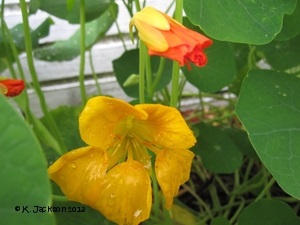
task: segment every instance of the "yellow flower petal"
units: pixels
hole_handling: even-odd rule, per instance
[[[170,25],[164,14],[157,10],[152,7],[146,7],[141,10],[141,11],[136,13],[133,17],[132,19],[134,22],[132,23],[135,23],[137,21],[141,21],[141,23],[146,24],[155,28],[162,30],[170,30]]]
[[[0,92],[4,93],[2,94],[7,94],[8,90],[8,88],[4,85],[0,83]]]
[[[148,48],[154,51],[161,52],[168,50],[169,46],[165,38],[161,32],[160,32],[155,28],[149,25],[137,20],[136,22],[135,20],[135,25],[139,32],[138,33],[139,36],[141,40],[145,43]]]
[[[166,18],[164,14],[157,10],[151,7],[144,7],[141,11],[136,13],[131,20],[129,25],[131,37],[133,41],[132,30],[132,26],[136,26],[140,39],[146,44],[148,48],[154,51],[161,52],[165,52],[169,47],[167,41],[163,35],[160,30],[167,31],[171,28],[167,18]]]
[[[90,99],[87,103],[83,110],[79,119],[79,122],[81,138],[89,145],[94,146],[99,146],[106,150],[112,143],[115,137],[115,130],[118,124],[128,116],[132,116],[142,120],[147,118],[147,114],[141,110],[137,109],[126,102],[121,100],[108,97],[101,96],[99,97],[95,97]]]
[[[165,149],[159,153],[156,157],[155,166],[155,171],[157,180],[160,186],[166,201],[165,206],[168,210],[171,208],[173,201],[173,197],[178,194],[179,187],[189,179],[190,172],[192,160],[194,155],[191,151],[187,150],[171,150]]]
[[[165,106],[157,104],[142,104],[134,106],[138,109],[144,111],[148,114],[148,118],[145,122],[141,121],[140,123],[145,125],[142,126],[144,130],[149,130],[142,132],[142,128],[139,133],[142,138],[154,144],[159,144],[165,148],[172,149],[188,149],[193,146],[197,142],[192,132],[186,123],[178,110],[172,107]]]
[[[57,183],[60,187],[63,193],[71,200],[77,201],[88,205],[93,204],[96,199],[98,198],[100,185],[105,175],[108,163],[105,151],[95,147],[88,146],[71,151],[65,154],[61,157],[53,164],[49,167],[48,172],[51,179]]]
[[[107,174],[99,192],[100,194],[96,203],[92,206],[101,212],[104,216],[120,225],[137,225],[148,218],[150,213],[152,201],[151,195],[152,193],[150,179],[145,168],[141,164],[136,161],[129,161],[117,165],[110,170]]]

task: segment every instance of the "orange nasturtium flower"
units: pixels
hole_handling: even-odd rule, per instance
[[[18,95],[22,92],[25,87],[24,81],[23,80],[11,79],[0,77],[0,92],[1,92],[5,95],[9,97],[13,97]]]
[[[145,7],[134,15],[130,22],[130,32],[132,36],[132,25],[137,28],[140,39],[145,43],[148,48],[148,54],[153,55],[162,56],[179,62],[180,66],[187,65],[191,62],[198,66],[204,66],[207,62],[207,58],[203,50],[203,49],[209,47],[213,43],[212,40],[196,32],[185,27],[172,18],[165,14],[151,7]]]
[[[148,150],[152,151],[156,156],[155,165],[155,175],[165,198],[165,207],[169,209],[172,205],[174,196],[178,194],[179,186],[188,180],[192,161],[194,154],[188,149],[194,145],[196,141],[194,136],[179,112],[174,108],[157,104],[140,104],[133,106],[121,100],[102,96],[93,98],[88,101],[79,118],[80,133],[82,138],[89,146],[84,147],[68,152],[51,165],[48,170],[51,179],[57,183],[65,195],[71,200],[77,201],[90,206],[98,210],[107,218],[119,224],[129,224],[136,225],[149,218],[152,203],[151,172],[151,157]]]

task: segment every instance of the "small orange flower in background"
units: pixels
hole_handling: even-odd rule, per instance
[[[130,22],[130,32],[132,36],[132,25],[137,28],[140,39],[145,43],[148,48],[148,54],[153,55],[162,56],[179,62],[180,66],[187,65],[191,62],[198,66],[204,66],[207,62],[207,57],[202,49],[209,47],[213,42],[208,38],[196,32],[185,27],[172,18],[165,14],[151,7],[146,7],[134,15]]]
[[[21,94],[21,93],[25,87],[24,81],[23,80],[11,79],[0,77],[0,91],[5,95],[9,97],[13,97],[18,95]]]
[[[107,218],[119,224],[129,224],[136,225],[149,218],[152,204],[151,169],[152,165],[149,150],[155,154],[155,163],[154,167],[156,178],[165,198],[165,208],[170,209],[173,203],[173,199],[178,193],[179,187],[189,179],[191,164],[194,154],[188,149],[195,144],[196,139],[177,109],[157,104],[140,104],[133,106],[121,100],[102,96],[93,98],[88,101],[79,118],[80,133],[82,138],[89,146],[73,150],[65,154],[49,167],[48,171],[50,178],[58,184],[65,195],[71,200],[77,201],[90,206],[98,210]]]

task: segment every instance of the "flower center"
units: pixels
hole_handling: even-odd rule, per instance
[[[108,150],[109,160],[109,168],[113,167],[115,164],[123,162],[129,160],[134,160],[138,161],[143,164],[147,168],[149,168],[151,164],[150,160],[150,156],[145,145],[143,145],[142,141],[135,129],[135,124],[136,122],[134,116],[129,116],[122,120],[118,125],[115,131],[115,135],[116,137],[112,145]],[[142,130],[137,130],[140,132]]]

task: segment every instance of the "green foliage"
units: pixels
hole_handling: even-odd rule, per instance
[[[48,0],[31,0],[29,5],[31,13],[35,13],[39,9],[59,18],[66,20],[71,23],[80,23],[80,12],[79,14],[80,6],[80,0],[67,1],[65,0],[54,0],[56,1]],[[110,6],[114,1],[110,0],[84,0],[85,6],[86,22],[92,21],[102,15]]]
[[[244,80],[240,96],[239,102],[236,109],[237,114],[243,123],[249,134],[252,143],[263,163],[274,176],[282,188],[294,197],[300,198],[300,186],[299,173],[300,169],[299,165],[300,151],[299,147],[300,143],[299,135],[300,125],[299,120],[300,112],[300,90],[299,92],[300,81],[297,77],[280,72],[261,70],[252,70]]]
[[[123,86],[127,79],[133,74],[139,74],[139,53],[138,49],[133,49],[135,50],[130,50],[125,52],[121,57],[113,61],[113,66],[116,78],[120,86],[128,96],[138,98],[139,92],[138,85]],[[161,72],[163,74],[158,84],[155,88],[155,91],[158,91],[166,86],[170,82],[171,78],[172,70],[171,66],[172,62],[167,59]],[[153,75],[153,81],[157,76],[157,74],[160,63],[159,57],[151,57],[151,63]]]
[[[57,125],[60,132],[62,138],[68,150],[72,150],[81,147],[86,146],[86,144],[81,140],[79,132],[79,128],[78,119],[80,112],[80,108],[78,107],[61,106],[54,110],[50,111],[51,114]],[[47,149],[51,148],[53,152],[53,148],[47,144],[50,143],[46,140],[48,139],[43,139],[42,142],[45,148]],[[44,123],[46,123],[46,118],[44,117],[40,119]],[[57,155],[52,153],[48,150],[48,151],[47,151],[49,155]]]
[[[209,1],[205,0],[184,1],[184,9],[188,17],[194,24],[199,25],[204,32],[211,37],[218,40],[241,43],[258,44],[265,44],[273,40],[275,36],[282,29],[282,21],[284,14],[291,14],[294,10],[298,0],[258,0],[254,1],[242,0],[225,1],[213,0]]]
[[[285,224],[294,225],[300,225],[300,220],[295,214],[291,207],[289,207],[286,203],[276,200],[266,199],[262,199],[258,201],[251,204],[243,210],[240,216],[239,221],[239,225],[263,225],[267,224],[278,225],[287,225]]]
[[[9,225],[22,224],[31,224],[54,225],[54,218],[52,214],[47,212],[43,213],[33,213],[35,206],[50,206],[52,201],[51,196],[51,189],[50,184],[46,170],[47,164],[41,148],[34,134],[29,126],[25,122],[20,113],[16,112],[6,99],[0,95],[0,107],[1,111],[0,128],[2,131],[0,137],[0,177],[1,181],[0,192],[0,211],[1,223]]]
[[[62,212],[63,211],[54,213],[56,218],[56,225],[72,225],[76,224],[85,225],[111,225],[116,224],[111,222],[106,219],[97,211],[85,205],[83,205],[79,203],[66,201],[67,202],[58,201],[54,201],[53,206],[57,208],[58,209],[66,209],[66,211]]]
[[[13,42],[19,54],[25,51],[24,35],[23,24],[19,24],[13,27],[14,28],[9,29],[5,26],[2,27],[2,32],[0,32],[0,58],[1,60],[2,57],[3,61],[0,60],[0,72],[1,71],[7,68],[7,61],[11,63],[15,61],[10,45],[12,41]],[[53,23],[52,19],[51,18],[47,18],[35,29],[31,31],[32,41],[32,47],[34,48],[38,48],[39,44],[39,39],[40,39],[49,35],[49,31],[50,27]],[[9,38],[12,37],[12,39]]]
[[[196,127],[199,129],[199,137],[197,140],[197,144],[193,148],[196,154],[200,155],[203,161],[203,165],[209,170],[215,173],[232,173],[241,166],[242,162],[242,154],[241,152],[229,136],[223,131],[216,127],[210,126],[204,124],[200,124]]]
[[[62,41],[58,41],[51,45],[37,49],[34,53],[34,56],[38,59],[49,61],[57,61],[70,60],[76,57],[80,54],[80,30],[77,30],[69,39]],[[90,49],[100,38],[102,38],[114,22],[115,18],[110,15],[117,15],[118,11],[118,7],[117,4],[113,3],[96,19],[86,24],[86,28],[85,29],[87,34],[85,42],[86,49]]]
[[[213,46],[205,50],[208,58],[208,62],[206,66],[202,68],[196,66],[192,64],[190,70],[184,66],[183,71],[187,80],[194,85],[200,90],[204,92],[212,92],[210,93],[216,92],[220,90],[224,87],[228,85],[235,79],[236,73],[236,68],[234,56],[233,51],[229,43],[224,42],[214,41]]]
[[[300,191],[300,50],[300,0],[183,0],[183,9],[176,7],[176,18],[178,18],[178,10],[184,10],[187,17],[183,19],[183,24],[189,28],[207,36],[213,40],[213,45],[205,50],[209,62],[203,67],[197,67],[190,61],[190,67],[186,66],[179,68],[178,64],[160,57],[143,55],[143,51],[126,46],[126,34],[118,33],[126,50],[112,64],[116,80],[126,95],[132,98],[131,104],[139,104],[142,98],[139,93],[144,92],[144,102],[169,105],[172,98],[183,100],[197,100],[201,103],[191,110],[180,109],[197,137],[197,144],[191,149],[195,154],[189,181],[180,188],[178,198],[169,212],[162,207],[160,189],[153,184],[154,203],[150,219],[144,224],[160,224],[261,225],[265,224],[278,225],[284,224],[299,225]],[[7,100],[0,96],[0,127],[3,131],[0,136],[0,176],[1,180],[0,197],[0,221],[9,225],[21,224],[69,225],[112,224],[97,211],[84,205],[66,200],[58,186],[52,182],[52,193],[46,170],[48,165],[54,162],[63,153],[62,145],[53,130],[57,125],[63,143],[68,151],[87,145],[81,140],[78,123],[81,107],[61,106],[39,119],[27,112],[31,109],[25,92],[21,102],[16,99],[25,116],[26,120],[10,106]],[[129,0],[116,3],[111,0],[30,0],[29,7],[31,14],[41,10],[70,23],[85,25],[85,32],[79,28],[69,39],[40,46],[39,40],[48,35],[53,22],[50,16],[35,29],[30,31],[34,57],[48,62],[70,60],[79,56],[84,58],[84,53],[102,39],[120,14],[118,5],[123,4],[131,17],[142,6],[136,1]],[[1,18],[0,49],[0,71],[8,67],[13,76],[23,75],[21,69],[14,71],[13,62],[19,62],[19,55],[26,50],[24,31],[25,22],[8,29],[2,13]],[[51,206],[52,202],[54,207],[84,209],[84,212],[65,212],[26,214],[15,211],[15,206]],[[196,89],[195,93],[184,89],[186,83],[192,84]],[[84,19],[80,13],[84,3]],[[81,87],[84,91],[84,82],[82,78]],[[145,81],[144,90],[140,86]],[[140,75],[144,69],[145,77]],[[27,55],[29,61],[34,59]],[[51,125],[51,117],[55,123]],[[94,72],[94,79],[98,79]],[[40,85],[38,81],[34,85]]]

